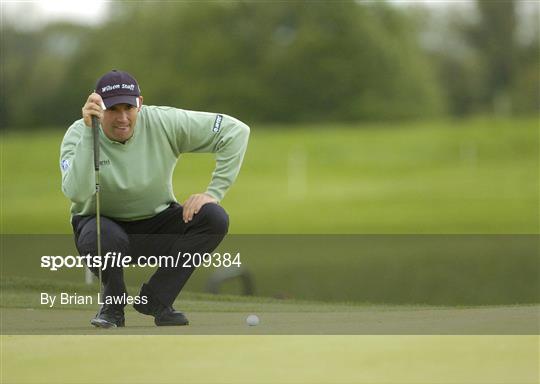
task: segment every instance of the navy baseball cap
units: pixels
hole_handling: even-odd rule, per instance
[[[109,108],[116,104],[124,103],[139,107],[140,88],[135,78],[126,72],[117,70],[112,70],[101,77],[98,81],[96,87],[96,91],[102,98],[106,108]]]

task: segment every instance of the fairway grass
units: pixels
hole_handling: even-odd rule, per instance
[[[267,234],[422,233],[530,234],[539,232],[538,214],[538,122],[536,118],[506,119],[500,120],[480,118],[465,120],[376,124],[372,123],[289,126],[252,127],[249,147],[238,179],[222,203],[231,216],[230,234]],[[2,135],[2,233],[71,233],[69,222],[69,201],[62,195],[60,187],[59,148],[65,129]],[[215,163],[213,156],[205,154],[182,154],[173,178],[174,189],[178,200],[183,203],[191,194],[206,190]]]

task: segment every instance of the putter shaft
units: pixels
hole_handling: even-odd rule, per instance
[[[100,179],[99,175],[100,167],[99,134],[99,120],[97,116],[92,116],[93,141],[94,155],[95,184],[96,206],[96,210],[97,252],[97,256],[101,257],[101,245],[100,200]],[[99,282],[100,288],[100,293],[101,295],[102,283],[102,269],[100,266],[98,273]]]

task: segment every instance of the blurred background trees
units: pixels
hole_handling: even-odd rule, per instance
[[[168,105],[189,109],[216,111],[238,116],[249,123],[260,122],[357,121],[431,118],[439,116],[465,116],[476,113],[517,114],[535,114],[540,104],[538,4],[506,1],[477,1],[472,12],[450,7],[443,13],[418,7],[399,7],[383,2],[328,1],[162,2],[110,3],[108,20],[96,27],[55,22],[37,30],[20,30],[14,20],[2,19],[0,124],[3,128],[60,126],[65,127],[80,116],[80,108],[101,74],[113,68],[129,71],[138,79],[147,104]]]

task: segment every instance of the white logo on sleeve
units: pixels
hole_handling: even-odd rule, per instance
[[[65,171],[69,168],[69,164],[70,165],[68,160],[66,159],[65,159],[61,161],[61,168],[64,172]]]
[[[223,115],[218,114],[216,117],[213,127],[213,132],[218,133],[220,130],[221,124],[223,119]]]

